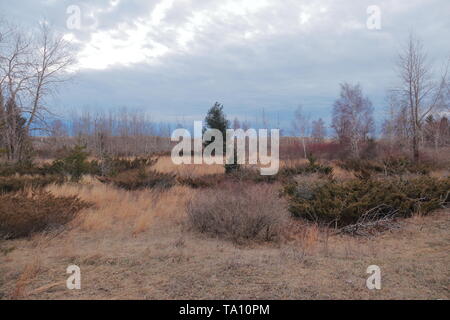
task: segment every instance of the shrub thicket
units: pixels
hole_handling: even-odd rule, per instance
[[[15,175],[39,175],[44,174],[45,170],[44,171],[42,167],[35,166],[32,162],[23,162],[19,163],[0,163],[0,177],[5,177]]]
[[[98,177],[99,180],[104,183],[108,183],[112,184],[117,187],[127,190],[137,190],[147,188],[154,188],[165,189],[170,188],[176,183],[175,174],[166,173],[158,172],[153,170],[147,171],[143,168],[139,169],[129,170],[120,173],[113,177]]]
[[[433,167],[426,163],[416,163],[405,157],[388,157],[380,161],[372,160],[350,159],[338,162],[338,166],[348,171],[353,171],[358,177],[368,177],[374,174],[381,174],[389,176],[411,174],[421,174],[425,175],[430,173]]]
[[[103,176],[107,176],[111,177],[123,172],[130,170],[141,169],[153,166],[158,160],[158,158],[152,157],[137,157],[133,159],[104,157],[103,161],[95,161],[95,160],[91,162],[91,168],[97,168],[92,170],[91,169],[91,173],[96,174]]]
[[[47,185],[55,183],[59,184],[64,182],[64,177],[57,175],[51,175],[41,176],[16,176],[0,177],[0,194],[5,193],[18,191],[23,190],[29,188],[33,189],[45,187]]]
[[[77,212],[90,206],[88,203],[82,201],[76,197],[56,197],[47,192],[37,192],[30,194],[23,192],[0,195],[0,239],[9,239],[28,236],[35,232],[45,231],[63,226],[74,218]]]
[[[322,180],[318,183],[307,182],[308,192],[305,192],[305,186],[301,181],[293,181],[285,186],[284,191],[289,200],[289,210],[295,216],[326,223],[335,222],[337,226],[343,226],[357,222],[360,217],[368,211],[381,206],[380,216],[391,214],[395,212],[397,216],[408,217],[415,213],[426,214],[447,204],[450,200],[450,178],[441,179],[425,176],[419,176],[408,180],[399,178],[370,179],[364,180],[358,179],[341,182],[337,182],[333,180]]]

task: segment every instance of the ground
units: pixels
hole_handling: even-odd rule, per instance
[[[450,210],[442,210],[425,217],[418,216],[402,220],[399,228],[371,238],[364,238],[333,234],[333,230],[321,229],[314,225],[292,219],[281,240],[269,243],[236,243],[193,232],[186,223],[185,202],[198,190],[177,186],[165,192],[147,191],[128,192],[104,185],[93,179],[85,178],[82,183],[47,187],[57,195],[77,194],[83,199],[94,203],[93,207],[83,211],[67,228],[26,238],[0,241],[0,299],[41,299],[450,299]],[[81,268],[81,290],[67,290],[66,285],[66,268],[73,263]],[[369,290],[366,286],[368,265],[377,265],[381,268],[382,290]],[[159,164],[159,169],[164,171],[164,165]]]

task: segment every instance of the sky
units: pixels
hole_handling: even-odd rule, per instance
[[[428,58],[437,71],[450,55],[450,0],[360,0],[346,1],[332,0],[314,1],[292,0],[95,0],[18,0],[12,1],[0,0],[0,15],[17,24],[32,28],[44,20],[73,44],[77,62],[73,67],[73,80],[61,87],[48,103],[54,112],[62,116],[74,111],[103,111],[125,107],[149,113],[155,121],[173,122],[202,120],[207,110],[217,101],[223,104],[227,115],[231,120],[235,117],[252,122],[261,121],[263,111],[272,127],[278,126],[288,129],[298,104],[314,119],[321,117],[329,123],[333,101],[339,96],[339,83],[360,83],[365,94],[372,100],[377,120],[381,121],[387,104],[385,97],[388,89],[396,85],[395,63],[399,52],[411,31],[421,38],[428,53]]]

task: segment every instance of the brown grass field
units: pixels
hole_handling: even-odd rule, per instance
[[[418,216],[402,220],[399,228],[371,238],[354,237],[334,234],[329,230],[286,216],[288,222],[280,240],[273,242],[236,243],[194,232],[186,222],[186,202],[201,190],[180,186],[164,191],[123,191],[86,177],[78,184],[53,185],[46,188],[57,196],[78,195],[81,199],[93,203],[93,207],[83,210],[67,228],[47,233],[39,233],[29,238],[0,241],[0,299],[450,299],[450,234],[450,210],[440,210],[426,217]],[[382,290],[368,290],[365,283],[367,267],[373,264],[381,266]],[[81,269],[81,290],[68,290],[65,283],[67,278],[66,267],[76,263]],[[175,170],[190,175],[224,172],[221,166],[186,166]],[[165,173],[175,169],[168,158],[163,158],[154,168]],[[337,170],[336,174],[344,180],[346,172]],[[278,184],[269,186],[277,193]]]

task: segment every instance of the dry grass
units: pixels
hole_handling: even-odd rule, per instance
[[[24,297],[26,288],[29,283],[36,277],[39,272],[40,268],[40,261],[38,257],[34,257],[32,261],[25,265],[16,283],[13,291],[11,295],[11,299],[20,299]]]
[[[152,167],[154,170],[166,173],[174,173],[178,176],[193,176],[213,174],[220,174],[224,173],[224,166],[216,164],[212,165],[193,165],[195,164],[189,165],[176,165],[172,162],[171,157],[160,157],[157,163]]]
[[[355,176],[352,172],[345,170],[338,166],[334,164],[332,165],[333,171],[333,177],[338,181],[343,181],[350,180],[355,178]]]
[[[175,165],[172,161],[170,157],[160,157],[157,162],[152,168],[158,171],[168,173],[175,173],[179,176],[185,177],[186,176],[213,175],[211,174],[223,174],[225,171],[223,165],[213,164],[215,165],[194,165],[196,164],[188,165]],[[308,159],[291,159],[289,160],[280,160],[280,168],[287,167],[292,167],[300,165],[304,165],[308,164]],[[253,167],[251,164],[249,167]]]
[[[78,195],[79,198],[94,204],[93,208],[82,211],[79,215],[75,223],[80,230],[87,231],[112,230],[119,228],[123,230],[125,226],[131,229],[132,234],[143,232],[150,226],[153,221],[164,219],[173,222],[179,223],[184,215],[184,207],[186,202],[191,196],[194,191],[186,187],[178,186],[173,188],[169,191],[157,190],[127,191],[118,189],[108,185],[95,182],[91,185],[87,184],[82,185],[74,184],[68,184],[61,186],[53,185],[45,189],[53,194],[61,196]]]
[[[299,159],[292,159],[280,160],[280,168],[287,167],[292,167],[304,165],[306,165],[310,162],[306,159],[301,159],[301,158]]]
[[[2,281],[0,292],[3,298],[50,299],[271,299],[450,299],[449,288],[448,252],[450,245],[447,231],[450,226],[449,212],[443,212],[432,217],[415,218],[404,222],[401,232],[389,233],[375,239],[357,239],[345,236],[331,236],[314,226],[297,226],[300,239],[294,239],[275,245],[258,245],[238,247],[229,242],[198,236],[186,231],[180,226],[162,227],[156,224],[145,232],[135,236],[121,232],[82,232],[77,229],[53,239],[41,239],[33,241],[17,240],[7,243],[17,248],[5,256],[0,265]],[[71,263],[79,264],[82,274],[82,291],[68,291],[62,282],[66,279],[65,268]],[[365,288],[366,268],[372,264],[380,265],[382,272],[382,289],[374,291]],[[37,273],[23,271],[28,264],[32,263],[35,256],[39,256],[40,266]]]
[[[93,207],[83,210],[63,234],[38,234],[29,239],[19,239],[0,242],[0,299],[264,299],[450,299],[449,249],[450,210],[446,210],[427,216],[416,216],[401,222],[401,229],[372,238],[356,238],[344,235],[333,235],[329,230],[291,218],[279,243],[247,243],[243,245],[197,233],[186,227],[186,203],[201,191],[181,186],[165,191],[148,190],[134,191],[120,190],[86,177],[78,184],[51,185],[45,188],[57,196],[76,195],[83,200],[93,203]],[[365,288],[366,268],[372,264],[380,265],[382,272],[382,289],[373,291]],[[71,263],[80,266],[82,275],[82,289],[71,291],[65,288],[66,269]],[[212,174],[224,169],[206,166],[193,170],[195,174]],[[166,158],[155,167],[160,171],[173,172]],[[190,166],[184,166],[179,172],[192,173]]]

